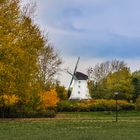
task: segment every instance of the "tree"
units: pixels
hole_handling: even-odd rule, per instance
[[[133,101],[135,102],[138,97],[139,97],[140,93],[140,71],[136,71],[132,73],[132,82],[134,87],[133,94]]]
[[[92,93],[91,92],[92,97],[97,99],[106,98],[111,98],[111,93],[108,92],[108,91],[106,80],[109,75],[119,71],[125,68],[127,68],[126,64],[122,61],[117,60],[113,60],[111,61],[107,61],[100,64],[95,65],[95,67],[94,68],[90,67],[87,72],[89,77],[92,82],[93,80],[93,84],[91,81],[89,84],[90,90]]]
[[[39,60],[40,68],[40,77],[42,81],[42,85],[44,85],[44,89],[48,90],[49,86],[48,88],[49,84],[51,84],[53,82],[55,74],[59,71],[59,66],[62,62],[58,54],[58,53],[55,52],[54,49],[51,44],[47,43],[46,42],[46,46],[41,50],[40,56],[38,62]]]
[[[58,54],[54,50],[52,46],[48,45],[48,42],[46,38],[42,33],[38,25],[34,23],[32,17],[31,19],[32,11],[29,6],[25,6],[23,11],[20,6],[20,0],[1,0],[0,3],[0,96],[7,95],[8,97],[14,95],[18,97],[19,101],[19,105],[23,105],[28,106],[32,100],[37,98],[37,94],[45,90],[42,85],[43,84],[48,82],[52,82],[50,79],[53,77],[57,70],[57,66],[61,63]],[[41,65],[38,60],[41,56],[42,60],[44,56],[44,67],[46,67],[47,75],[45,72],[45,78],[44,83],[40,80],[40,75],[43,70]]]
[[[133,90],[134,88],[132,83],[130,70],[128,68],[124,68],[116,72],[112,73],[110,73],[107,77],[106,82],[107,94],[110,94],[110,98],[113,98],[114,96],[115,95],[112,93],[117,92],[119,93],[118,95],[118,99],[124,99],[131,100],[133,95],[131,94],[133,94]]]
[[[54,86],[58,96],[60,99],[61,100],[67,100],[68,98],[67,91],[65,87],[63,86],[61,86],[59,81],[57,81],[55,85],[56,86]]]
[[[89,79],[88,84],[89,94],[90,94],[93,99],[94,97],[94,88],[95,86],[94,81],[90,80]]]
[[[43,36],[42,38],[41,32],[37,25],[34,25],[31,18],[26,16],[27,15],[23,15],[22,17],[20,29],[21,29],[20,32],[18,44],[24,53],[22,59],[17,66],[20,70],[20,75],[17,79],[17,83],[18,88],[20,91],[19,93],[23,100],[21,101],[25,102],[33,95],[31,94],[36,94],[42,90],[40,84],[38,80],[39,68],[38,59],[40,52],[44,46],[45,42]],[[22,92],[21,90],[22,88]]]
[[[18,68],[16,67],[15,66],[17,59],[20,61],[20,59],[23,55],[23,53],[17,44],[17,36],[19,28],[19,22],[18,24],[19,14],[19,5],[18,7],[19,1],[17,0],[13,0],[15,1],[9,0],[2,0],[4,1],[0,1],[0,29],[1,27],[0,32],[0,93],[1,95],[5,94],[9,94],[14,93],[17,91],[16,87],[16,83],[15,83],[17,75],[21,74],[20,73]]]
[[[122,61],[117,60],[113,60],[111,61],[107,61],[100,64],[95,65],[95,67],[91,68],[93,67],[88,68],[88,71],[87,71],[89,78],[95,82],[99,82],[103,79],[107,77],[109,73],[112,73],[120,70],[126,67],[126,64]]]

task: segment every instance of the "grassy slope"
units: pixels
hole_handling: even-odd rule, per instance
[[[57,118],[58,119],[47,120],[49,119],[31,120],[22,120],[4,121],[0,121],[0,140],[54,140],[139,140],[140,138],[140,132],[139,134],[140,126],[140,119],[137,112],[125,113],[120,113],[119,121],[118,123],[114,122],[113,123],[114,118],[114,114],[106,113],[108,112],[102,113],[97,113],[64,113],[60,113]],[[62,119],[65,118],[64,120]]]

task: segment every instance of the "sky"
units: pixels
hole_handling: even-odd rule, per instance
[[[81,57],[80,62],[78,68],[79,71],[86,72],[89,66],[95,67],[95,64],[114,59],[121,60],[125,61],[132,71],[139,70],[140,68],[140,7],[140,0],[31,0],[32,2],[36,2],[37,6],[36,15],[34,21],[39,25],[41,29],[47,31],[49,39],[59,53],[62,58],[63,62],[62,69],[69,68],[72,72],[79,55]],[[58,77],[62,84],[67,87],[71,77],[63,71]],[[29,2],[29,0],[21,0],[25,3]]]

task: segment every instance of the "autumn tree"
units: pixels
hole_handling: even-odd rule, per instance
[[[17,85],[19,88],[20,91],[21,89],[23,90],[18,93],[22,94],[19,96],[24,98],[21,98],[27,101],[30,97],[30,94],[32,97],[32,94],[36,94],[36,93],[41,91],[40,84],[38,80],[39,69],[39,65],[37,60],[39,56],[40,52],[44,46],[45,43],[40,31],[37,25],[34,25],[31,18],[26,16],[23,16],[22,19],[21,29],[20,36],[19,34],[20,39],[18,42],[19,46],[22,48],[23,54],[23,58],[21,62],[19,63],[20,65],[18,66],[20,70],[21,75],[17,79]]]
[[[6,95],[9,97],[13,95],[18,96],[19,101],[18,104],[21,105],[23,104],[28,106],[32,100],[32,106],[34,106],[33,99],[36,99],[38,93],[39,93],[45,90],[42,87],[42,83],[40,79],[44,76],[43,84],[51,81],[52,78],[56,72],[58,67],[57,66],[61,63],[60,59],[58,55],[55,51],[52,46],[48,45],[47,39],[42,33],[37,24],[36,25],[31,17],[32,13],[30,6],[25,6],[23,11],[20,6],[20,0],[0,0],[0,95]],[[42,62],[41,64],[39,61],[40,57]],[[44,73],[42,74],[43,69]],[[42,77],[39,75],[43,75]]]
[[[17,92],[16,83],[16,79],[18,75],[20,75],[20,69],[14,66],[17,64],[17,59],[20,61],[23,55],[21,49],[18,47],[17,42],[18,37],[17,37],[19,29],[19,20],[18,22],[19,16],[19,5],[18,7],[19,1],[17,0],[13,0],[15,1],[9,0],[2,0],[4,1],[0,1],[0,93],[1,95],[6,94],[12,94]]]

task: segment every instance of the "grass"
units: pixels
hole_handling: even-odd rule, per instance
[[[59,113],[57,116],[57,118],[62,119],[71,119],[86,120],[96,120],[96,121],[100,120],[104,121],[106,120],[111,121],[115,121],[116,113],[117,112],[105,111],[103,112],[77,112],[79,113],[75,112],[69,112]],[[122,112],[118,112],[118,119],[121,121],[130,121],[128,120],[135,121],[140,121],[140,112],[136,111],[120,111]]]
[[[69,113],[59,113],[56,118],[52,119],[28,119],[0,120],[0,140],[54,140],[139,140],[140,138],[140,132],[139,134],[140,126],[140,117],[139,112],[133,111],[129,112],[119,112],[119,122],[114,122],[115,118],[115,114],[110,112],[81,112],[77,113],[73,112]]]

